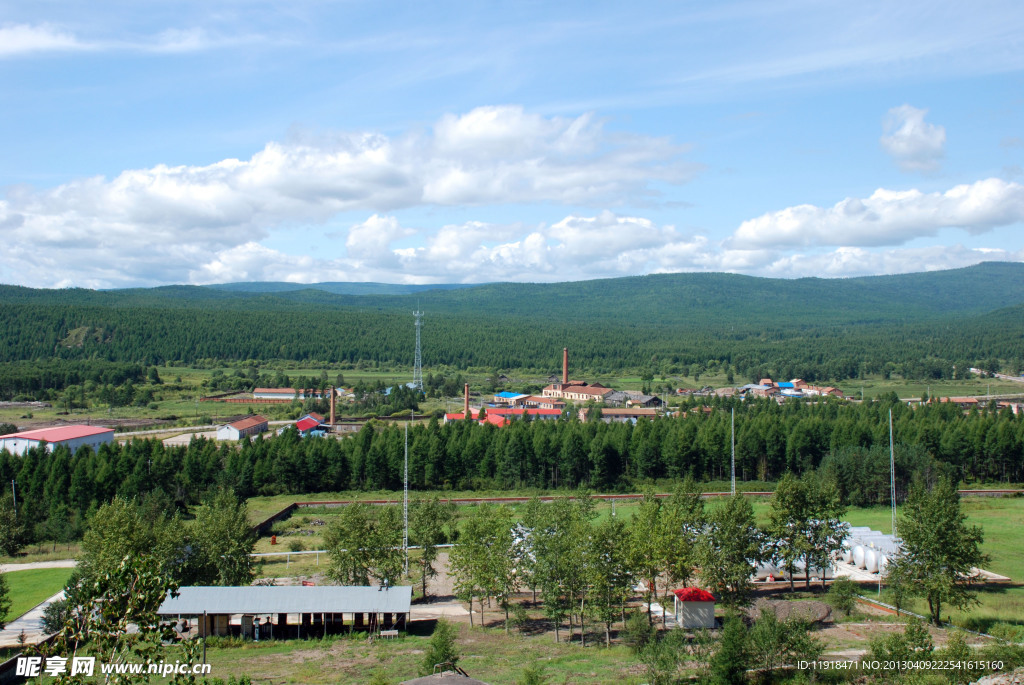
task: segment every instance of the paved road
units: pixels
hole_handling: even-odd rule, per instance
[[[35,607],[17,619],[8,623],[4,629],[0,631],[0,648],[20,646],[22,632],[25,637],[25,644],[34,645],[49,636],[43,632],[41,623],[45,609],[50,603],[64,597],[63,590]]]
[[[24,570],[51,568],[74,568],[77,564],[77,560],[70,559],[59,560],[32,562],[17,564],[0,564],[0,573],[6,573]]]
[[[24,644],[36,644],[48,636],[42,630],[41,621],[46,607],[52,602],[63,598],[64,594],[63,590],[49,598],[15,620],[8,623],[4,629],[0,631],[0,648],[21,646],[21,635],[24,634]],[[77,564],[77,560],[55,560],[53,561],[33,562],[21,564],[8,564],[0,565],[0,573],[7,573],[33,569],[50,568],[68,568],[73,567]]]

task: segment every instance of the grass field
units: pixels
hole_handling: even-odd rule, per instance
[[[32,562],[62,560],[76,558],[80,552],[80,542],[54,544],[45,542],[33,543],[24,547],[18,555],[14,557],[0,555],[0,564],[23,564]]]
[[[329,638],[323,641],[276,643],[250,643],[237,647],[207,649],[213,677],[246,672],[255,682],[294,683],[363,683],[369,681],[374,671],[381,671],[389,683],[419,676],[421,663],[433,622],[425,622],[413,627],[414,633],[395,640],[367,642],[365,636]],[[458,665],[473,677],[491,683],[515,683],[528,665],[542,664],[551,683],[644,683],[631,652],[625,647],[581,649],[578,644],[555,643],[550,636],[506,636],[501,629],[480,630],[457,624],[459,645],[463,655]]]
[[[12,601],[12,605],[8,615],[8,622],[23,614],[33,607],[61,590],[65,585],[73,570],[69,568],[56,568],[54,569],[35,569],[15,571],[4,574],[8,584]]]

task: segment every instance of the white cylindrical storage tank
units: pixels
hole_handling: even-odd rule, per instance
[[[853,552],[849,543],[845,543],[841,552],[841,557],[842,561],[848,564],[852,562],[853,558]]]
[[[864,569],[870,573],[876,573],[878,570],[878,563],[879,551],[872,549],[866,549],[864,556]]]
[[[823,569],[811,567],[810,572],[810,576],[813,578],[822,579],[823,575],[826,580],[833,578],[833,571],[831,567]]]
[[[771,576],[776,579],[780,579],[780,573],[774,564],[768,563],[759,566],[755,569],[754,578],[757,580],[767,580],[768,576]]]
[[[878,571],[880,575],[884,575],[889,564],[889,555],[883,552],[878,559]]]
[[[864,560],[866,549],[863,545],[859,544],[853,547],[853,562],[856,567],[860,568],[864,568]]]
[[[798,561],[793,564],[793,571],[791,575],[785,568],[780,568],[787,580],[791,579],[795,580],[805,578],[804,565],[803,561]]]

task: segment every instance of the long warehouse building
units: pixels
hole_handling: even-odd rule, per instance
[[[0,449],[5,449],[16,455],[21,455],[30,449],[40,446],[45,441],[48,451],[52,452],[55,446],[60,445],[66,446],[73,453],[81,446],[88,446],[97,451],[101,445],[112,443],[114,438],[114,430],[100,426],[70,425],[19,432],[0,436]]]

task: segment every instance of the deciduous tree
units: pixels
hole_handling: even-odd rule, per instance
[[[249,585],[256,574],[251,555],[257,538],[248,520],[246,502],[239,501],[232,491],[221,488],[197,509],[195,519],[190,527],[193,537],[198,543],[203,559],[203,582],[225,586],[240,586]]]
[[[433,567],[438,555],[438,545],[445,543],[449,538],[449,530],[455,519],[455,508],[451,502],[442,503],[436,494],[428,499],[417,500],[413,505],[409,522],[411,542],[421,547],[419,563],[421,571],[422,593],[427,597],[427,580],[436,576],[438,571]]]
[[[710,511],[707,533],[700,546],[700,576],[705,586],[711,590],[723,605],[730,607],[742,606],[748,603],[752,588],[750,579],[756,567],[765,557],[764,536],[756,526],[753,510],[749,500],[741,495],[734,495]]]
[[[982,565],[987,558],[979,549],[984,536],[981,527],[967,525],[966,516],[961,509],[959,495],[949,479],[941,479],[930,490],[920,483],[914,484],[899,519],[898,532],[903,544],[901,551],[889,565],[888,575],[889,583],[897,586],[903,597],[922,596],[928,601],[930,618],[935,625],[940,625],[943,604],[962,609],[978,602],[976,594],[972,589],[973,569]]]

